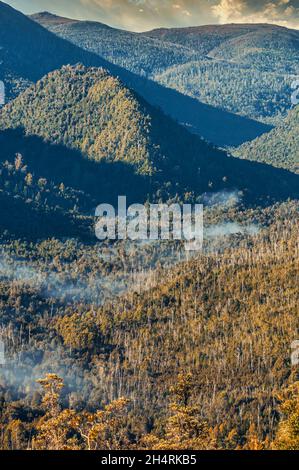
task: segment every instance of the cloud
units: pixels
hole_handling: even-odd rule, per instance
[[[178,0],[174,1],[168,0],[81,0],[81,5],[100,11],[104,19],[111,24],[138,31],[160,27],[183,26],[198,25],[212,23],[274,23],[299,29],[299,0],[210,0]]]
[[[142,31],[160,27],[187,26],[208,23],[211,19],[210,0],[178,0],[174,1],[166,0],[80,0],[82,5],[86,7],[92,8],[94,12],[101,11],[103,20],[120,27],[137,31]]]
[[[299,29],[299,0],[5,0],[12,6],[28,13],[44,10],[48,10],[54,13],[75,18],[99,21],[113,26],[136,31],[143,31],[160,27],[179,27],[222,23],[274,23],[285,26]]]
[[[299,0],[280,0],[276,1],[266,0],[178,0],[174,1],[168,0],[80,0],[83,5],[101,13],[103,20],[118,26],[138,31],[160,27],[185,26],[218,23],[274,23],[291,27],[299,28]]]
[[[236,20],[241,21],[244,10],[245,5],[246,7],[246,2],[242,0],[221,0],[221,2],[212,7],[212,11],[221,23],[228,23]]]
[[[237,23],[272,23],[289,27],[299,28],[299,0],[280,0],[276,1],[262,0],[257,1],[253,0],[221,0],[220,2],[214,5],[211,9],[218,22],[222,24],[234,22]]]

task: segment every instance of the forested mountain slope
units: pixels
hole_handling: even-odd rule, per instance
[[[206,58],[199,61],[195,61],[175,67],[171,67],[156,75],[155,78],[159,83],[177,90],[200,101],[242,116],[246,116],[276,126],[288,112],[291,106],[291,96],[292,92],[291,85],[294,80],[295,75],[273,69],[267,70],[261,70],[255,66],[245,65],[229,61]]]
[[[263,165],[227,157],[227,155],[186,130],[129,90],[118,80],[102,69],[66,66],[59,71],[52,72],[7,105],[0,112],[0,128],[4,131],[11,128],[13,136],[18,128],[25,128],[25,135],[41,138],[41,147],[45,152],[39,162],[36,154],[33,160],[41,167],[45,167],[42,172],[45,177],[50,171],[54,173],[57,164],[61,171],[60,178],[70,178],[69,171],[77,173],[65,158],[54,157],[56,164],[51,170],[47,169],[49,155],[53,155],[50,144],[61,146],[59,154],[64,154],[63,148],[67,149],[68,159],[74,153],[74,162],[82,168],[83,162],[98,162],[99,175],[102,167],[108,172],[111,166],[111,179],[106,180],[104,187],[95,183],[94,176],[88,177],[91,169],[86,168],[80,178],[74,178],[73,184],[82,184],[77,189],[87,189],[89,181],[89,193],[96,197],[109,197],[124,188],[129,189],[129,195],[145,200],[148,196],[165,199],[173,198],[186,199],[195,199],[205,192],[235,189],[243,191],[245,200],[252,202],[265,197],[277,199],[288,197],[295,197],[298,193],[298,177],[290,173]],[[13,147],[22,154],[22,148],[16,148],[14,138],[6,133],[6,145],[11,151]],[[115,167],[122,167],[131,177],[125,179],[115,172]],[[135,178],[142,179],[143,183],[135,184],[129,185]],[[113,192],[106,190],[114,186]],[[95,171],[97,166],[93,163]]]
[[[271,70],[281,68],[290,72],[298,70],[299,39],[299,31],[275,25],[267,24],[228,24],[226,25],[219,25],[203,26],[187,28],[159,29],[144,33],[143,35],[164,41],[182,45],[209,57],[217,59],[250,65],[259,66],[267,70]]]
[[[175,89],[202,102],[230,112],[271,124],[276,124],[282,116],[286,115],[290,107],[291,84],[294,76],[298,74],[299,54],[299,39],[298,31],[271,25],[224,25],[162,30],[139,34],[118,30],[96,22],[69,22],[45,13],[40,13],[31,17],[55,33],[88,50],[95,52],[110,61],[141,75],[145,74],[164,85]],[[155,42],[149,44],[150,39]]]
[[[30,16],[33,20],[48,28],[52,32],[86,49],[96,53],[107,60],[141,75],[145,75],[149,77],[169,67],[182,64],[200,58],[200,54],[193,51],[186,47],[179,45],[164,43],[158,40],[146,37],[139,34],[113,28],[99,22],[85,21],[76,21],[68,20],[43,12]]]
[[[163,44],[159,41],[129,32],[117,30],[97,22],[67,22],[62,18],[43,13],[34,15],[33,18],[62,38],[66,39],[88,51],[97,54],[101,57],[101,65],[109,70],[112,74],[121,78],[127,86],[135,90],[149,102],[158,107],[193,132],[218,145],[225,146],[237,146],[258,136],[271,128],[251,119],[246,119],[225,111],[225,105],[222,109],[199,102],[196,95],[187,96],[183,93],[179,93],[175,90],[161,86],[156,82],[148,79],[143,76],[154,78],[174,64],[179,66],[197,58],[199,54],[185,47],[172,44]],[[105,61],[102,57],[110,60],[114,65]],[[171,82],[168,86],[173,88]],[[219,104],[215,100],[215,105]]]
[[[2,242],[1,256],[0,298],[2,331],[7,353],[7,364],[3,367],[0,382],[0,395],[2,408],[0,446],[5,449],[32,448],[32,438],[43,437],[40,416],[47,427],[47,440],[40,442],[41,448],[86,448],[87,444],[73,428],[85,411],[92,413],[122,396],[128,400],[125,413],[116,431],[114,427],[99,443],[100,448],[118,449],[132,446],[154,448],[166,440],[163,448],[169,449],[175,437],[184,450],[192,445],[186,441],[186,424],[175,428],[175,434],[165,433],[165,421],[174,417],[169,405],[169,390],[179,382],[178,374],[192,374],[192,385],[189,389],[193,425],[195,418],[207,423],[207,440],[193,441],[192,448],[202,449],[211,444],[218,449],[268,448],[275,434],[279,417],[277,393],[295,381],[299,369],[291,366],[290,347],[298,328],[298,205],[289,203],[270,211],[271,226],[257,235],[243,240],[233,249],[227,247],[223,253],[211,253],[174,266],[152,267],[155,248],[149,245],[142,253],[117,246],[112,249],[101,245],[84,245],[75,240],[44,240],[35,244],[18,241]],[[68,431],[55,438],[56,420],[50,420],[44,409],[35,381],[47,373],[57,374],[63,378],[66,386],[62,395],[59,425]],[[134,287],[120,296],[115,295],[126,272],[134,281]],[[103,303],[103,279],[109,279],[108,286],[115,290],[113,298]],[[252,220],[259,221],[267,217],[267,213],[251,213]],[[145,444],[142,438],[150,432],[152,439]],[[93,440],[101,439],[102,433],[93,433]],[[112,420],[105,424],[110,431]],[[137,272],[142,258],[142,271]]]
[[[203,102],[271,124],[278,124],[282,116],[286,115],[290,108],[291,84],[294,78],[299,72],[299,31],[268,24],[246,25],[228,25],[162,30],[156,30],[145,34],[151,37],[165,41],[183,45],[205,55],[204,59],[166,70],[155,77],[157,81],[196,98]]]
[[[296,106],[289,114],[283,122],[270,132],[251,142],[245,144],[233,151],[234,155],[251,160],[267,163],[277,167],[288,169],[297,173],[299,173],[299,106]]]
[[[15,96],[27,86],[31,82],[35,82],[47,73],[60,67],[65,64],[75,64],[79,62],[89,65],[103,65],[99,58],[59,38],[28,18],[26,16],[2,2],[0,2],[0,79],[3,80],[6,86],[6,94],[8,99]]]

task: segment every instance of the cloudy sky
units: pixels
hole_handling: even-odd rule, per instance
[[[187,26],[207,24],[266,22],[299,29],[299,0],[5,0],[8,4],[26,13],[30,13],[47,10],[57,14],[79,19],[86,19],[100,21],[116,27],[137,31],[143,31],[159,27]]]

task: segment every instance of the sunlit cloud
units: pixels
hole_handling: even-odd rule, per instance
[[[86,19],[98,21],[114,26],[135,31],[142,31],[160,27],[179,27],[209,24],[240,23],[272,23],[299,29],[299,0],[7,0],[7,3],[28,13],[46,10],[62,15],[80,19]]]
[[[239,23],[272,23],[284,26],[299,28],[299,1],[283,0],[273,1],[265,0],[267,1],[233,0],[222,0],[211,8],[219,23],[225,24],[234,22]]]
[[[211,12],[211,4],[210,0],[178,0],[174,1],[166,0],[81,0],[81,4],[94,10],[100,9],[104,16],[103,19],[112,24],[137,31],[147,30],[159,27],[187,26],[207,23],[211,21],[212,17]]]
[[[109,21],[115,24],[117,22],[118,26],[127,27],[136,30],[143,30],[158,27],[185,26],[218,23],[274,23],[291,27],[299,28],[299,0],[279,0],[275,1],[267,0],[179,0],[175,1],[167,0],[81,0],[82,5],[100,9]]]

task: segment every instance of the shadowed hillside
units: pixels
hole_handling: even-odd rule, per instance
[[[120,186],[111,172],[111,181],[109,177],[109,165],[118,163],[128,169],[128,173],[144,178],[147,184],[132,184],[132,189],[127,186],[128,196],[137,197],[143,201],[148,198],[162,200],[176,199],[188,201],[198,199],[202,193],[235,189],[243,191],[245,200],[249,203],[260,200],[282,199],[298,195],[298,177],[286,171],[274,169],[269,166],[231,158],[222,152],[186,130],[129,90],[118,80],[102,69],[79,66],[73,67],[68,66],[51,73],[10,103],[0,111],[0,126],[1,130],[24,128],[27,136],[39,136],[47,145],[44,159],[45,167],[50,160],[58,163],[61,178],[66,177],[72,186],[79,180],[85,181],[84,172],[79,171],[86,159],[86,185],[80,188],[86,192],[89,180],[90,191],[97,196],[101,195],[94,190],[94,176],[89,177],[89,173],[100,174],[102,164],[108,172],[105,188],[115,186],[113,193],[125,189],[120,175]],[[59,145],[58,154],[63,156],[61,162],[51,149],[51,144]],[[7,133],[10,150],[13,144],[17,152],[22,153],[22,148],[17,148]],[[71,162],[71,151],[75,152],[74,167]],[[68,171],[74,174],[74,182],[69,178]],[[66,158],[62,151],[66,147]],[[38,161],[38,151],[34,158]]]
[[[37,14],[32,17],[61,37],[103,58],[102,66],[107,69],[114,75],[119,76],[124,83],[137,92],[153,105],[159,107],[167,114],[187,127],[190,131],[203,137],[207,140],[221,146],[237,146],[258,136],[270,130],[269,126],[234,114],[210,105],[211,103],[203,104],[193,96],[186,96],[184,88],[182,93],[170,88],[166,88],[145,77],[154,78],[169,68],[190,62],[201,56],[186,47],[166,43],[129,32],[118,30],[96,22],[66,22],[63,17],[59,25],[59,18],[46,14]],[[109,60],[113,65],[104,61]],[[171,88],[172,83],[168,83]]]
[[[284,168],[299,173],[299,139],[298,135],[299,125],[299,105],[291,111],[286,119],[278,126],[270,132],[251,142],[246,143],[234,151],[234,155],[254,161],[264,162],[280,168]]]
[[[52,32],[85,49],[96,53],[108,61],[116,64],[142,76],[152,77],[156,73],[163,70],[167,67],[175,66],[200,58],[200,54],[193,51],[186,47],[179,45],[164,43],[156,39],[149,38],[136,33],[110,27],[102,23],[91,21],[76,21],[70,20],[46,13],[41,12],[30,16],[30,18],[48,29]]]

